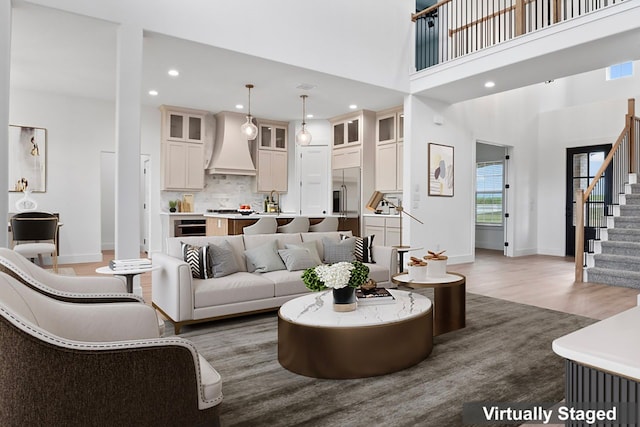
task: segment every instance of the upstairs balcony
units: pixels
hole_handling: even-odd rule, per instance
[[[514,38],[612,5],[621,3],[626,0],[443,0],[411,16],[416,25],[416,69],[420,70]]]

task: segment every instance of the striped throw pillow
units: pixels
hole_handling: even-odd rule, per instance
[[[182,242],[182,248],[183,258],[186,263],[189,264],[193,278],[208,279],[213,277],[212,264],[211,256],[207,245],[201,247],[199,246],[189,244]]]
[[[353,237],[345,235],[341,235],[341,240],[345,240],[351,238],[356,239],[354,252],[356,260],[365,263],[375,263],[373,258],[372,251],[373,242],[375,235],[373,235],[362,237]]]

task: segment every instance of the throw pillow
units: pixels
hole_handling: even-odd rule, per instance
[[[309,250],[302,248],[297,248],[293,249],[284,249],[277,251],[284,262],[288,271],[304,270],[308,268],[312,268],[318,266],[317,258],[312,255]]]
[[[324,263],[331,264],[338,262],[352,262],[356,260],[354,252],[355,252],[355,248],[356,238],[349,238],[337,242],[325,237],[323,238],[324,256]]]
[[[226,240],[219,245],[215,244],[209,244],[209,251],[211,256],[211,260],[213,277],[216,278],[223,277],[236,272],[240,270],[237,264],[231,245]]]
[[[286,267],[278,253],[277,241],[273,240],[262,245],[245,251],[247,266],[247,270],[250,272],[258,272],[262,273],[266,272],[286,269]]]
[[[183,260],[189,264],[193,278],[206,279],[213,277],[211,265],[211,258],[209,252],[208,246],[202,246],[202,247],[181,242],[183,256]]]
[[[310,254],[313,258],[316,266],[322,264],[315,241],[307,241],[309,242],[304,242],[300,244],[286,244],[285,247],[287,249],[304,249],[308,250]]]
[[[372,250],[373,242],[375,235],[369,235],[371,236],[359,237],[352,237],[356,239],[355,250],[355,256],[356,260],[365,263],[375,263],[375,260],[373,259]],[[351,238],[351,236],[341,235],[341,239],[344,240]]]

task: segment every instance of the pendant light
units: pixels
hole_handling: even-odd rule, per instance
[[[247,138],[247,140],[253,140],[257,137],[258,131],[258,127],[252,122],[253,118],[251,114],[250,106],[251,98],[251,89],[255,86],[252,84],[246,84],[245,86],[248,90],[249,95],[248,96],[248,111],[247,120],[241,127],[241,131]]]
[[[301,95],[303,102],[303,111],[302,126],[301,130],[297,133],[296,138],[296,142],[298,145],[305,146],[310,144],[312,137],[308,130],[306,130],[306,124],[305,120],[306,114],[306,101],[307,95]]]

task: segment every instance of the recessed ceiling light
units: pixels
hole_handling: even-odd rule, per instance
[[[309,118],[313,118],[314,117],[313,114],[307,114],[306,117]]]
[[[156,90],[149,90],[148,94],[151,96],[156,96],[158,95],[158,91]]]
[[[491,81],[488,81],[483,85],[487,88],[491,88],[495,86],[495,82]]]
[[[235,107],[237,109],[242,109],[245,107],[241,104],[236,104]]]
[[[348,108],[352,109],[356,109],[359,107],[355,104],[352,104],[348,106],[350,107]]]
[[[168,72],[169,75],[173,77],[175,77],[179,76],[179,71],[175,69],[170,69]]]

